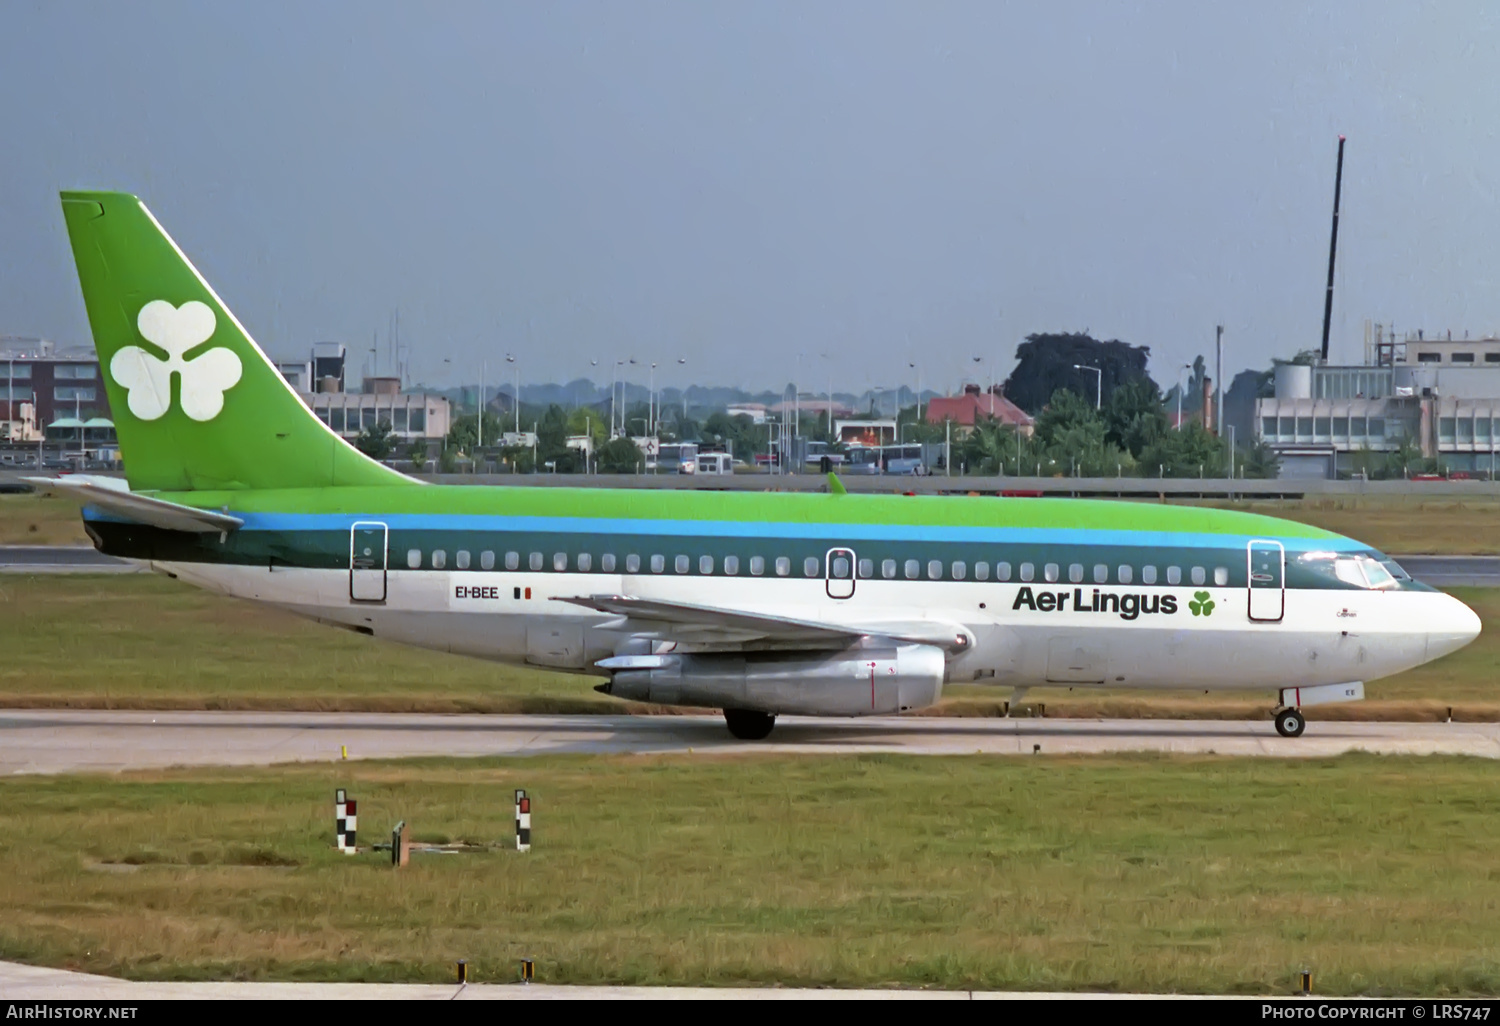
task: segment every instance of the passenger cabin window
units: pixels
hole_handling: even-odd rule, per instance
[[[1070,583],[1081,583],[1084,576],[1084,566],[1076,563],[1069,566],[1068,574]]]
[[[791,566],[789,557],[783,556],[778,556],[775,561],[775,572],[777,576],[785,577],[789,575]]]
[[[989,578],[990,570],[988,562],[976,562],[974,569],[975,580],[984,581]]]
[[[641,566],[641,560],[639,555],[633,553],[626,556],[626,573],[632,574],[639,573]]]
[[[996,577],[998,581],[1005,582],[1010,581],[1012,570],[1011,565],[1007,562],[998,562],[996,569]]]
[[[495,563],[495,553],[489,550],[481,551],[480,560],[480,568],[485,571],[493,570]]]
[[[419,569],[421,565],[421,551],[418,549],[410,549],[407,554],[407,564],[410,569]]]
[[[812,578],[819,576],[820,560],[816,557],[805,557],[803,566],[805,577]]]
[[[592,558],[590,553],[580,553],[577,558],[577,570],[582,573],[587,573],[591,571],[592,563]]]
[[[439,549],[432,552],[432,568],[440,570],[446,566],[446,551]]]
[[[1176,585],[1181,583],[1181,569],[1176,566],[1168,566],[1166,573],[1166,582],[1170,585]]]
[[[1118,579],[1120,584],[1131,584],[1133,577],[1132,567],[1125,564],[1120,564],[1117,569]]]
[[[513,551],[505,553],[505,560],[504,564],[506,569],[514,571],[519,568],[519,553]]]
[[[1153,565],[1147,565],[1142,568],[1142,583],[1148,585],[1154,585],[1157,580],[1157,568]]]
[[[1229,570],[1225,567],[1215,567],[1213,574],[1213,579],[1215,586],[1222,587],[1229,585]]]
[[[1206,577],[1204,568],[1200,566],[1195,566],[1191,568],[1191,580],[1193,585],[1200,586],[1205,583]]]
[[[881,566],[881,574],[884,579],[893,579],[896,577],[897,567],[896,559],[883,559]]]
[[[533,571],[540,571],[543,569],[544,561],[543,553],[538,552],[532,552],[529,556],[529,568]]]
[[[920,575],[920,561],[913,559],[907,559],[904,565],[904,574],[907,579],[917,579]]]
[[[1054,563],[1049,563],[1044,565],[1044,580],[1049,583],[1056,583],[1059,579],[1059,565]]]
[[[1108,566],[1104,564],[1096,564],[1093,568],[1093,582],[1099,584],[1107,583],[1108,579]]]
[[[1020,566],[1019,574],[1020,578],[1023,582],[1030,582],[1034,580],[1035,575],[1034,564],[1027,562],[1023,562]]]
[[[650,559],[650,569],[652,573],[658,574],[663,572],[665,567],[665,560],[663,555],[659,554],[653,554]]]
[[[868,579],[873,577],[874,569],[873,559],[863,558],[858,561],[858,576],[862,579]]]
[[[850,565],[848,556],[840,555],[833,558],[829,571],[829,576],[841,580],[849,579],[850,574]]]
[[[712,556],[708,555],[702,555],[699,559],[699,573],[705,575],[712,575],[714,570],[714,561]]]
[[[616,569],[616,556],[612,553],[606,553],[601,556],[601,571],[605,573],[614,573]]]
[[[685,574],[689,572],[690,566],[690,560],[688,556],[684,554],[678,554],[674,561],[674,568],[676,573],[681,574]]]
[[[940,580],[942,577],[942,561],[934,559],[929,561],[927,565],[927,575],[930,580]]]
[[[460,550],[456,553],[455,564],[457,569],[462,570],[467,570],[470,566],[470,553],[466,550]]]
[[[749,563],[749,570],[752,576],[760,576],[764,574],[765,566],[765,559],[761,556],[751,556]]]
[[[568,557],[566,553],[554,553],[553,562],[553,569],[557,572],[563,572],[567,570]]]
[[[954,561],[951,565],[951,575],[953,580],[964,580],[966,577],[966,564],[962,561]]]
[[[737,575],[739,572],[739,556],[730,555],[725,557],[723,563],[723,570],[726,575]]]

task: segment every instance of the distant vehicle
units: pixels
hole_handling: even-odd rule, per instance
[[[733,473],[733,459],[726,453],[700,453],[697,458],[697,473],[701,475],[721,475]]]
[[[885,473],[896,475],[910,475],[923,476],[928,473],[921,442],[907,444],[886,446],[881,449]]]
[[[882,451],[879,447],[859,446],[851,446],[848,451],[845,470],[847,474],[862,475],[878,475],[884,472],[882,465]]]
[[[654,465],[648,460],[647,469],[655,469],[661,472],[691,474],[696,472],[697,466],[698,444],[691,442],[660,443]]]
[[[829,443],[816,440],[807,440],[804,461],[805,465],[818,467],[824,470],[843,465],[846,461],[845,454],[830,451]]]

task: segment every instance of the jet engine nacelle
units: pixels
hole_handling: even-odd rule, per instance
[[[816,655],[784,653],[621,655],[596,664],[612,672],[612,681],[598,689],[621,698],[662,704],[750,710],[784,714],[848,716],[888,714],[931,705],[939,699],[945,674],[945,653],[934,645],[910,644]]]

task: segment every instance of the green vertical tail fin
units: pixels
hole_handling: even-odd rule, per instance
[[[417,483],[350,447],[311,412],[138,198],[120,192],[63,192],[62,205],[127,478],[132,489],[170,491],[291,488]]]

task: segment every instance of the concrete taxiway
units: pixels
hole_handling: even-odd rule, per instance
[[[851,990],[832,989],[594,986],[563,986],[532,983],[413,984],[238,982],[136,982],[89,974],[0,962],[0,1001],[106,1001],[123,1003],[158,999],[377,1000],[558,1000],[639,999],[662,1000],[828,999],[837,1000],[958,1000],[1131,999],[1190,996],[1115,994],[921,990],[907,989]]]
[[[732,740],[718,716],[525,716],[237,712],[136,712],[52,710],[0,710],[0,774],[112,771],[180,766],[242,766],[340,759],[342,746],[352,759],[650,753],[753,754],[893,753],[919,755],[1043,755],[1148,752],[1283,757],[1323,757],[1358,751],[1386,754],[1456,754],[1500,758],[1500,723],[1311,722],[1302,738],[1281,739],[1267,721],[1076,720],[901,717],[837,720],[783,717],[767,742]]]

